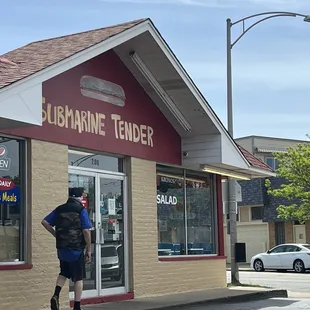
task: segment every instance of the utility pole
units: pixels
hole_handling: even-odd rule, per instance
[[[237,241],[237,213],[236,190],[236,180],[229,178],[228,181],[228,198],[229,216],[229,220],[230,244],[230,250],[231,272],[231,283],[235,285],[240,283],[239,280],[239,267],[237,262],[236,261],[236,256],[235,249]]]
[[[231,52],[234,45],[250,30],[257,25],[270,19],[281,17],[302,17],[304,22],[310,22],[310,15],[301,14],[293,12],[282,12],[277,11],[275,12],[264,12],[248,16],[233,22],[229,18],[226,20],[227,26],[227,102],[227,125],[229,134],[233,139],[233,116],[232,93],[232,69]],[[225,198],[228,203],[228,210],[229,214],[228,231],[230,235],[231,263],[231,284],[239,284],[239,274],[238,265],[235,258],[235,248],[237,241],[237,223],[236,218],[237,212],[236,189],[236,180],[228,177],[228,196]],[[242,32],[232,43],[231,36],[231,28],[238,24],[242,24]],[[252,19],[256,19],[249,26],[245,26],[245,22],[253,20]],[[261,18],[258,21],[257,18]]]
[[[236,181],[232,178],[228,178],[228,191],[227,189],[228,196],[227,198],[229,214],[229,219],[228,226],[229,224],[230,244],[230,252],[231,274],[231,284],[239,284],[239,271],[238,264],[236,261],[235,249],[237,241],[237,213],[236,190]],[[233,122],[232,99],[232,71],[231,52],[232,48],[231,43],[231,29],[232,25],[230,19],[227,19],[227,83],[227,123],[228,131],[233,139]]]

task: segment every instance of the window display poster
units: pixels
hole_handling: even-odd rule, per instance
[[[85,209],[89,208],[88,207],[88,199],[87,194],[84,193],[82,198],[81,201],[82,204]]]
[[[108,199],[108,211],[109,215],[116,215],[116,208],[115,199]]]
[[[15,184],[12,180],[0,177],[0,204],[18,204],[20,201],[20,187],[15,185]]]

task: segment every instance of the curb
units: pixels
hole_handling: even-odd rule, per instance
[[[308,299],[310,298],[310,293],[308,292],[302,292],[288,291],[288,298],[301,299],[303,298]]]
[[[244,272],[253,272],[256,270],[249,268],[242,268],[242,267],[238,269],[239,271]],[[231,268],[226,268],[226,271],[231,271]]]
[[[159,306],[151,308],[147,308],[147,310],[170,309],[174,309],[186,307],[190,306],[207,305],[219,304],[228,303],[238,303],[247,301],[253,301],[272,298],[288,298],[288,290],[270,290],[268,291],[260,291],[233,296],[221,297],[214,299],[183,303],[178,303],[173,305],[167,306]]]

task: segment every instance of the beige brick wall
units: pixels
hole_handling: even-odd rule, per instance
[[[306,238],[306,242],[309,243],[310,243],[310,221],[306,221],[305,224]]]
[[[293,225],[293,221],[286,221],[285,224],[285,241],[286,243],[290,243],[294,242],[294,234]]]
[[[171,262],[162,262],[158,261],[157,246],[158,246],[157,227],[156,183],[156,163],[140,159],[132,158],[131,163],[130,185],[132,190],[131,202],[133,227],[132,235],[133,255],[133,281],[135,297],[151,296],[178,293],[222,287],[226,287],[226,260],[222,259],[193,261]]]
[[[57,275],[59,272],[54,240],[52,236],[44,230],[41,224],[42,218],[48,214],[54,208],[59,204],[63,203],[67,196],[68,177],[67,150],[67,146],[32,140],[31,144],[32,168],[31,166],[32,178],[32,186],[31,191],[32,197],[32,233],[32,253],[33,270],[4,271],[0,271],[0,291],[1,309],[10,310],[30,310],[49,309],[49,300],[54,288]],[[68,288],[66,287],[62,293],[62,301],[64,306],[68,306]]]
[[[276,245],[275,228],[275,223],[273,222],[268,222],[269,238],[269,247],[270,249],[274,247]]]

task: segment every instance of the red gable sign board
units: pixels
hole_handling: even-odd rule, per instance
[[[26,137],[94,150],[146,159],[154,161],[181,165],[181,138],[169,122],[157,107],[116,54],[111,50],[57,76],[43,83],[42,113],[43,121],[42,127],[31,127],[6,131],[5,132]]]

